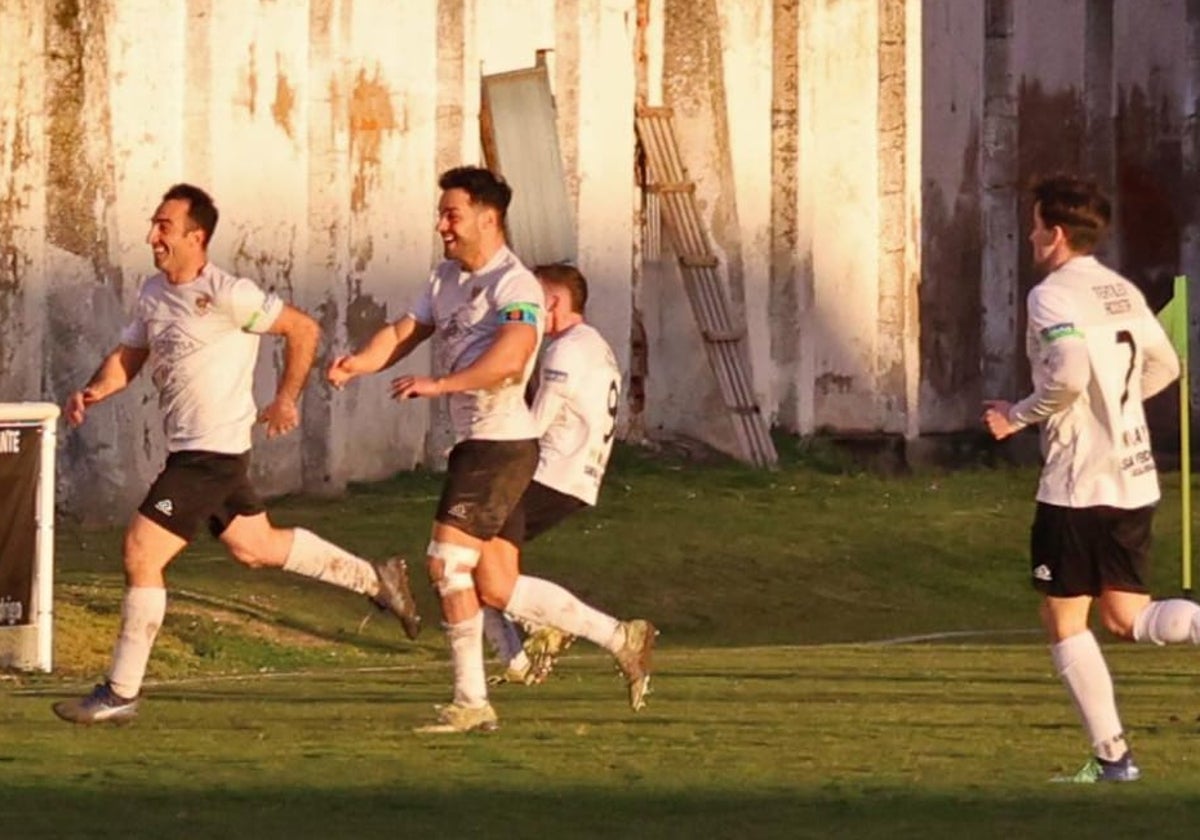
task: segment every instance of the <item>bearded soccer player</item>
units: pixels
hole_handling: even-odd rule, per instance
[[[483,654],[482,618],[474,576],[484,544],[499,537],[534,473],[538,456],[535,426],[524,396],[544,327],[543,294],[535,278],[507,246],[504,232],[505,216],[513,191],[501,178],[480,167],[456,167],[441,174],[437,230],[442,239],[444,260],[436,266],[423,292],[407,314],[380,330],[358,352],[335,359],[327,371],[328,382],[339,389],[356,376],[384,370],[405,357],[436,332],[441,338],[435,363],[438,377],[401,375],[390,383],[394,399],[447,395],[455,439],[426,554],[429,576],[440,597],[454,672],[453,701],[437,707],[437,720],[417,731],[454,733],[497,728],[497,715],[488,700]]]
[[[87,696],[54,704],[57,716],[76,723],[118,722],[134,718],[151,649],[166,612],[165,568],[204,523],[238,561],[250,567],[275,567],[364,594],[399,618],[412,639],[420,628],[403,561],[397,558],[375,566],[301,528],[274,528],[248,477],[252,425],[264,422],[268,437],[289,433],[299,425],[298,399],[314,360],[320,330],[312,318],[249,280],[231,275],[207,261],[207,249],[218,222],[218,211],[210,196],[198,187],[182,183],[169,188],[154,214],[147,238],[157,271],[140,289],[133,318],[88,384],[70,395],[63,413],[73,428],[83,423],[89,408],[123,390],[148,362],[163,414],[168,453],[167,462],[127,527],[122,547],[126,584],[119,633],[108,678]],[[284,367],[272,403],[257,413],[252,391],[253,373],[262,334],[280,335],[286,343]]]
[[[1081,718],[1094,754],[1077,774],[1059,780],[1079,782],[1129,782],[1141,777],[1118,714],[1112,680],[1103,655],[1089,627],[1089,612],[1097,601],[1104,626],[1121,639],[1155,643],[1200,643],[1200,606],[1182,599],[1151,601],[1147,585],[1152,520],[1160,492],[1142,403],[1179,376],[1179,361],[1168,338],[1137,287],[1092,257],[1110,224],[1110,204],[1093,183],[1067,176],[1045,179],[1034,187],[1030,240],[1035,266],[1046,275],[1028,294],[1027,350],[1032,370],[1033,392],[1016,403],[988,401],[982,419],[995,439],[1003,439],[1029,425],[1039,424],[1044,458],[1031,537],[1031,581],[1042,595],[1041,614],[1054,664]]]

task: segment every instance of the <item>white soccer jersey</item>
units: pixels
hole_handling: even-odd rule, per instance
[[[270,328],[285,305],[277,295],[265,293],[254,281],[227,274],[209,262],[194,281],[173,285],[161,273],[148,278],[141,288],[133,321],[123,330],[120,341],[128,347],[149,349],[148,363],[154,385],[158,389],[169,451],[197,450],[237,455],[250,449],[252,428],[257,414],[252,391],[253,373],[261,334]]]
[[[1066,507],[1111,506],[1128,510],[1153,504],[1161,497],[1142,402],[1178,377],[1179,363],[1169,339],[1135,286],[1088,255],[1070,259],[1031,290],[1028,296],[1027,350],[1031,364],[1034,392],[1011,409],[1010,418],[1022,424],[1042,422],[1041,437],[1044,462],[1037,497],[1038,501]]]
[[[536,330],[539,343],[544,329],[544,295],[537,279],[508,248],[504,247],[483,267],[476,272],[465,272],[457,261],[445,260],[436,267],[424,292],[409,313],[419,323],[434,325],[440,339],[435,364],[440,375],[456,372],[469,366],[491,346],[500,327],[506,324],[523,323]],[[448,397],[451,420],[456,439],[516,440],[537,438],[532,416],[524,399],[524,391],[535,364],[536,354],[532,355],[520,379],[493,389],[453,393]]]
[[[542,355],[538,388],[532,409],[540,432],[539,464],[533,480],[594,506],[613,445],[620,392],[621,376],[612,350],[598,331],[585,323],[578,323],[549,342]]]

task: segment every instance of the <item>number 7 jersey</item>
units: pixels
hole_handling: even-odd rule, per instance
[[[1044,463],[1037,496],[1038,501],[1066,507],[1111,506],[1128,510],[1154,504],[1161,496],[1142,402],[1178,377],[1179,363],[1168,337],[1137,287],[1090,256],[1077,256],[1058,268],[1032,289],[1028,296],[1027,348],[1035,391],[1011,409],[1010,418],[1022,424],[1042,422],[1041,440]]]
[[[540,360],[538,387],[532,408],[539,435],[539,464],[533,480],[594,506],[613,445],[619,403],[621,375],[611,348],[598,331],[586,323],[578,323],[548,342]]]

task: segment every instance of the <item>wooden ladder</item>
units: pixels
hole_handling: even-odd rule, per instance
[[[695,184],[690,179],[680,156],[670,108],[639,106],[635,112],[636,129],[645,157],[647,191],[658,198],[663,222],[680,266],[686,293],[703,340],[709,365],[717,379],[726,409],[730,412],[744,460],[761,467],[775,467],[778,458],[766,421],[754,396],[744,323],[735,322],[718,273],[719,262],[709,247],[695,198]]]

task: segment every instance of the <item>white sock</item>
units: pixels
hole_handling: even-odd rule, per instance
[[[114,648],[112,665],[108,677],[108,681],[113,691],[124,698],[136,698],[140,691],[153,645],[165,616],[166,604],[166,589],[159,587],[128,587],[125,592],[122,605],[120,630]]]
[[[562,587],[547,580],[521,574],[517,580],[505,612],[523,621],[538,625],[548,625],[578,637],[584,638],[611,652],[617,652],[625,640],[618,620],[591,607]]]
[[[1053,662],[1076,707],[1097,756],[1108,761],[1121,758],[1127,749],[1116,706],[1113,682],[1102,653],[1092,632],[1084,631],[1052,645],[1050,649]]]
[[[465,621],[445,625],[449,643],[454,673],[454,702],[459,705],[478,708],[487,702],[487,691],[483,652],[483,616],[481,611]]]
[[[293,542],[282,568],[286,571],[308,577],[365,595],[374,596],[379,592],[378,577],[372,564],[302,528],[294,528],[293,533]]]
[[[1158,645],[1173,643],[1183,643],[1200,644],[1200,605],[1184,599],[1170,599],[1166,600],[1150,601],[1136,619],[1133,630],[1134,640],[1140,642],[1151,642]]]
[[[522,640],[514,624],[502,612],[491,607],[483,606],[483,632],[486,639],[496,652],[498,658],[507,664],[511,664],[519,655],[523,655]]]

